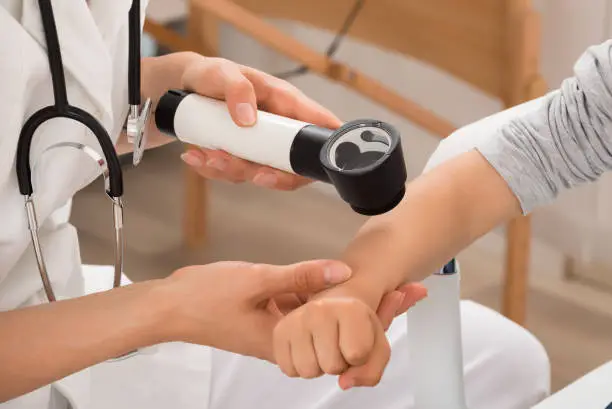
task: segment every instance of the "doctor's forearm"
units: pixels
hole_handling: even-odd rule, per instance
[[[154,281],[129,286],[80,298],[0,313],[0,402],[12,399],[100,362],[161,341],[161,334],[157,333],[163,326],[165,316],[164,305],[159,303],[159,299],[152,300]]]
[[[164,93],[169,89],[183,88],[182,79],[187,66],[204,58],[200,54],[189,52],[179,52],[156,57],[148,57],[142,59],[142,63],[141,88],[143,97],[152,99],[154,106]]]

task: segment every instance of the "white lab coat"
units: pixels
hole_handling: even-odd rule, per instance
[[[43,32],[37,0],[0,0],[0,154],[0,301],[0,311],[44,302],[41,282],[31,247],[23,199],[18,190],[14,166],[19,132],[26,118],[42,107],[53,103],[53,95]],[[210,348],[175,343],[162,345],[157,351],[114,363],[104,363],[76,374],[52,385],[1,405],[2,408],[21,409],[65,408],[68,401],[75,409],[202,408],[207,407],[210,376]],[[89,112],[98,119],[115,140],[120,133],[127,113],[128,14],[131,0],[53,0],[53,6],[65,70],[69,102]],[[45,148],[59,141],[84,142],[101,152],[95,139],[82,125],[63,119],[56,119],[40,127],[32,144],[31,157],[36,164],[33,172],[35,199],[41,231],[41,241],[52,283],[59,296],[68,297],[81,295],[86,291],[83,277],[76,230],[68,221],[71,196],[99,176],[98,166],[82,153],[68,149],[56,150],[40,155]],[[88,287],[109,288],[112,282],[99,283],[98,269],[90,269]],[[109,265],[113,256],[109,247]],[[148,1],[143,0],[143,11]]]

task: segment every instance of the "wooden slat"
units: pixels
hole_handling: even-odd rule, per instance
[[[185,51],[202,52],[201,48],[195,43],[184,37],[172,30],[161,24],[146,18],[144,26],[144,32],[148,33],[155,39],[157,43],[175,52]]]
[[[184,241],[189,248],[196,249],[205,244],[207,236],[206,232],[209,203],[207,180],[186,165],[185,168],[184,188],[185,188],[183,221],[184,225],[183,229]],[[187,37],[189,41],[196,45],[202,54],[209,56],[218,56],[218,22],[214,15],[195,8],[190,2],[187,26]],[[186,149],[191,148],[187,145]]]
[[[538,75],[539,68],[540,42],[540,31],[539,16],[534,11],[530,0],[506,0],[504,6],[505,21],[503,43],[504,57],[503,73],[504,82],[501,95],[507,108],[541,96],[545,91],[545,85]],[[529,265],[531,244],[530,217],[519,217],[508,224],[507,235],[506,273],[503,300],[503,315],[524,326],[526,320],[527,294],[529,283]]]
[[[525,325],[526,317],[529,261],[530,259],[531,237],[531,220],[529,216],[522,216],[513,220],[508,224],[507,229],[506,267],[504,280],[502,312],[508,318],[520,325]]]
[[[502,94],[502,80],[505,1],[497,0],[368,0],[350,32],[350,36],[379,47],[417,59],[436,67],[479,88],[483,91],[498,97]],[[291,20],[334,32],[338,30],[356,0],[234,0],[234,3],[241,5],[262,16]]]
[[[533,82],[538,75],[539,71],[540,46],[541,32],[539,15],[533,9],[530,0],[506,0],[505,9],[506,20],[504,26],[503,48],[504,52],[502,59],[503,63],[502,72],[504,80],[501,96],[507,106],[514,106],[534,97],[528,94],[525,87]]]
[[[198,46],[204,50],[204,54],[208,56],[219,56],[219,22],[217,18],[210,13],[200,9],[191,1],[189,4],[188,35],[191,40],[198,44]]]
[[[439,116],[389,89],[379,82],[357,70],[331,59],[283,33],[271,24],[266,22],[254,14],[230,1],[224,0],[192,0],[192,3],[230,24],[264,44],[280,52],[285,56],[305,65],[312,71],[337,81],[362,94],[374,101],[403,116],[419,126],[441,137],[446,137],[455,130],[455,126]]]

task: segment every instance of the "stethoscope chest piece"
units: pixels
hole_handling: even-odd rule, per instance
[[[357,120],[346,123],[338,129],[328,138],[320,152],[320,161],[331,182],[335,187],[341,197],[357,212],[364,215],[375,215],[387,212],[395,207],[402,199],[404,195],[407,176],[399,132],[388,123],[375,120]]]
[[[147,99],[139,113],[139,107],[136,105],[130,105],[130,109],[126,125],[126,132],[128,141],[133,145],[133,165],[136,166],[141,162],[147,143],[147,133],[146,128],[149,116],[151,115],[152,103],[151,99]]]

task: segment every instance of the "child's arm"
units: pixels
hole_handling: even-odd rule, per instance
[[[363,227],[344,255],[344,259],[352,268],[352,278],[345,283],[318,295],[314,301],[327,302],[332,306],[342,299],[358,299],[375,311],[383,294],[405,282],[421,280],[442,266],[466,246],[498,225],[534,208],[551,202],[561,190],[589,181],[594,181],[606,170],[612,168],[612,63],[610,54],[612,41],[588,50],[576,64],[575,77],[566,80],[560,89],[543,98],[485,120],[495,126],[486,128],[489,134],[482,134],[478,126],[465,128],[442,143],[427,172],[408,185],[404,201],[390,213],[372,218]],[[285,318],[287,327],[292,321],[313,322],[306,330],[291,335],[296,359],[303,359],[299,345],[306,345],[335,320],[332,315],[311,321],[316,315],[316,305],[307,303],[302,311]],[[371,354],[361,352],[360,357],[369,356],[365,367],[352,369],[341,378],[341,384],[372,384],[364,380],[377,380],[382,372],[379,363],[384,361],[386,344],[371,342]],[[436,167],[436,156],[446,149],[454,150],[453,144],[458,144],[457,156]],[[368,331],[373,327],[366,316],[362,321],[362,331]],[[339,349],[343,350],[345,339],[338,338]],[[316,356],[308,355],[310,360],[322,358],[317,352]],[[350,308],[360,311],[359,303]],[[338,348],[327,349],[337,353]]]
[[[344,258],[353,268],[353,279],[328,293],[331,295],[345,293],[357,295],[374,309],[384,292],[404,282],[422,280],[479,237],[517,215],[530,213],[534,208],[551,203],[562,190],[597,179],[603,172],[612,168],[612,41],[587,49],[575,66],[575,76],[564,81],[560,89],[543,98],[483,120],[487,127],[468,126],[442,143],[429,165],[431,169],[408,185],[404,200],[393,212],[369,219],[347,250]],[[457,156],[436,167],[440,155],[450,157],[448,149]]]

